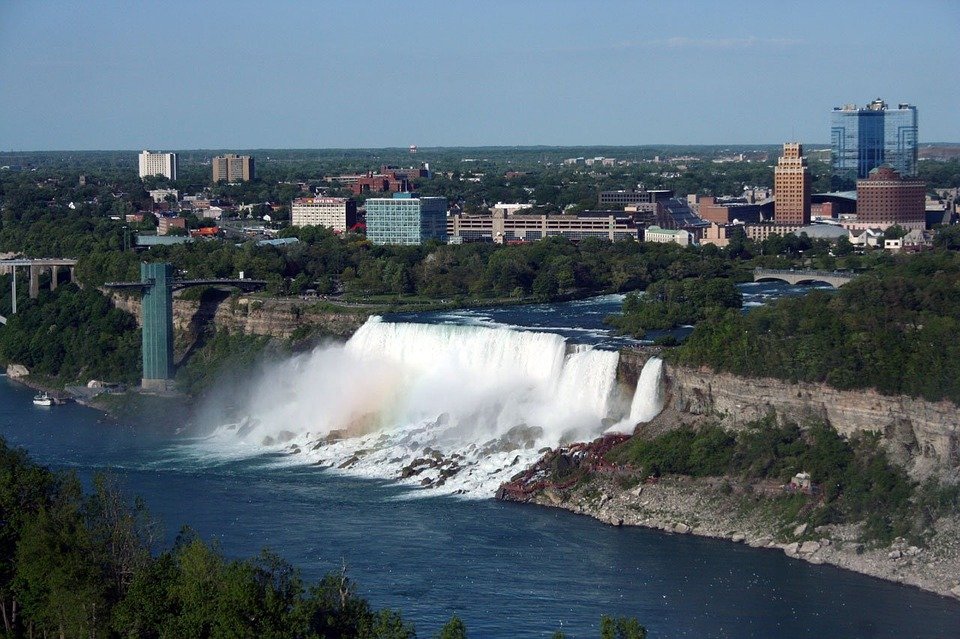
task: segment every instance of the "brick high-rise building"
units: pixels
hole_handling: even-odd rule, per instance
[[[239,156],[235,154],[226,154],[228,155],[214,157],[212,161],[212,179],[214,183],[223,180],[229,182],[235,182],[248,181],[254,179],[255,175],[255,165],[254,158],[250,156]]]
[[[796,143],[784,143],[782,154],[775,169],[774,182],[774,194],[776,199],[774,207],[774,221],[780,224],[808,225],[810,221],[811,187],[811,178],[807,161],[803,156],[802,144]]]
[[[885,228],[896,225],[909,229],[923,230],[925,226],[925,207],[926,185],[924,181],[914,178],[904,178],[894,169],[885,164],[872,170],[867,179],[857,180],[857,226]]]

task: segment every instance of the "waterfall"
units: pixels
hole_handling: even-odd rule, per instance
[[[270,450],[286,450],[290,459],[327,466],[346,473],[439,487],[439,491],[490,496],[499,484],[536,459],[543,447],[554,447],[565,441],[588,441],[602,434],[604,419],[623,417],[609,414],[625,404],[626,398],[617,397],[616,375],[619,353],[581,345],[572,347],[558,334],[476,326],[387,322],[373,316],[343,345],[325,346],[272,367],[253,390],[242,422],[223,427],[207,440],[210,445],[237,448],[238,440],[251,455]]]
[[[631,405],[629,421],[634,424],[651,421],[663,408],[662,370],[663,364],[661,358],[651,357],[645,364],[640,374],[634,396]]]
[[[663,395],[662,373],[663,363],[661,359],[656,357],[650,357],[641,371],[631,403],[629,416],[609,428],[606,432],[613,433],[632,434],[637,424],[650,421],[662,411],[664,402]]]

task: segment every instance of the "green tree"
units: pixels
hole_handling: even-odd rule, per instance
[[[454,614],[449,621],[442,627],[437,636],[437,639],[467,639],[467,633],[465,625],[461,619]]]

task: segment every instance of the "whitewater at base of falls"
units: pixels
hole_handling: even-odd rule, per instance
[[[472,326],[390,323],[373,316],[345,345],[325,346],[277,365],[264,374],[241,413],[247,415],[241,422],[222,426],[195,445],[226,456],[260,455],[271,452],[286,452],[289,463],[315,464],[355,476],[398,481],[403,484],[433,488],[429,493],[490,497],[501,484],[536,461],[545,449],[575,441],[590,441],[626,415],[629,398],[622,397],[615,382],[619,353],[568,343],[556,334]]]

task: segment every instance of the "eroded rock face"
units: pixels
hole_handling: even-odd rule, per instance
[[[915,479],[922,479],[933,476],[949,482],[960,481],[960,408],[948,401],[932,402],[917,398],[884,395],[872,390],[838,390],[822,384],[792,383],[766,378],[742,378],[730,374],[670,365],[665,368],[669,408],[682,415],[695,418],[718,418],[725,428],[737,429],[774,411],[782,418],[801,422],[813,419],[826,420],[841,434],[847,437],[860,432],[878,432],[892,460],[906,468]]]
[[[353,334],[367,319],[365,314],[321,312],[311,309],[311,302],[291,299],[268,299],[242,297],[228,298],[214,304],[202,304],[198,301],[174,297],[173,306],[175,330],[189,332],[194,331],[200,325],[211,323],[234,332],[283,338],[290,338],[298,328],[317,327],[327,334],[345,338]],[[140,321],[140,299],[135,296],[112,293],[111,298],[115,306],[132,314]]]

